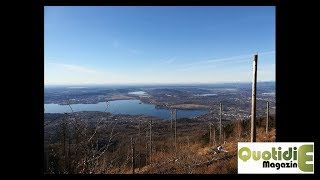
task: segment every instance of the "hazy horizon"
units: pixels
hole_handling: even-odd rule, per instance
[[[191,83],[193,82],[187,83],[120,83],[100,84],[44,84],[44,86],[104,86],[121,85],[125,86],[128,85],[212,85],[229,84],[250,84],[253,82],[249,82],[249,81],[247,82],[223,82],[205,83]],[[263,83],[275,83],[275,81],[257,81],[258,84]]]

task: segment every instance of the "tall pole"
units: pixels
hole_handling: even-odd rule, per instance
[[[267,102],[267,110],[266,114],[267,112],[266,123],[266,135],[268,133],[268,129],[269,115],[269,102]]]
[[[139,148],[138,146],[139,152],[139,171],[141,167],[141,119],[139,122],[139,131],[138,135],[139,139]]]
[[[174,113],[174,109],[171,108],[171,121],[170,136],[170,140],[172,144],[173,142],[174,137],[173,132],[173,125]]]
[[[256,92],[257,74],[257,68],[258,54],[256,54],[254,55],[253,64],[253,71],[252,88],[252,101],[251,118],[251,142],[256,142],[256,109]]]
[[[221,143],[222,137],[221,138],[222,134],[222,126],[221,128],[222,124],[222,121],[221,123],[222,120],[221,121],[222,118],[222,105],[220,102],[220,110],[219,123],[220,128],[219,133],[219,143]]]
[[[150,125],[149,123],[150,127],[150,139],[149,154],[149,162],[151,165],[152,160],[151,162],[152,156],[152,120],[150,120]]]

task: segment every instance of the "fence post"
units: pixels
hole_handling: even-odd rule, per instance
[[[174,112],[172,108],[171,109],[171,127],[170,125],[171,134],[173,131],[173,124]]]
[[[219,135],[219,143],[223,142],[222,141],[222,126],[221,128],[222,124],[222,105],[220,102],[220,109],[219,124],[220,128]]]
[[[174,114],[174,110],[172,107],[171,110],[171,119],[170,134],[170,140],[172,144],[174,140],[173,125]],[[172,149],[173,151],[173,148]]]
[[[70,161],[71,155],[71,131],[69,128],[69,131],[68,136],[69,134],[68,143],[68,172],[71,173],[73,172],[70,172],[71,170],[71,159]]]
[[[187,136],[188,149],[190,150],[190,143],[189,136]]]
[[[238,121],[238,142],[241,138],[241,132],[242,126],[241,128],[242,123],[241,116]]]
[[[63,149],[64,165],[64,172],[65,170],[64,174],[66,172],[67,168],[67,163],[66,148],[66,137],[67,125],[66,120],[67,119],[63,118],[62,126],[63,140]]]
[[[268,130],[269,116],[269,102],[267,102],[267,110],[266,114],[267,112],[266,123],[266,134],[268,134]]]
[[[48,154],[49,149],[47,147],[45,150],[44,157],[45,155],[44,161],[45,159],[45,166],[44,170],[45,168],[45,173],[49,173],[49,163],[50,165],[49,160],[49,152]]]
[[[177,151],[177,133],[176,135],[177,131],[176,127],[177,121],[177,111],[178,110],[174,109],[174,113],[175,117],[174,115],[175,119],[175,138],[174,136],[175,142],[175,156],[177,156],[177,153],[176,155]]]
[[[209,148],[211,144],[212,135],[211,137],[211,123],[209,123]]]
[[[216,144],[216,138],[215,135],[216,137],[215,133],[216,129],[215,131],[215,126],[213,126],[213,144],[215,148]]]
[[[150,144],[150,146],[149,149],[150,147],[149,152],[149,162],[151,165],[152,159],[152,121],[151,119],[149,124],[150,126],[150,140],[149,138]]]
[[[258,54],[256,54],[254,55],[253,64],[253,71],[252,88],[252,101],[251,118],[251,142],[256,142],[256,92],[257,74],[257,66]]]
[[[139,141],[139,148],[138,146],[139,152],[139,171],[141,167],[141,119],[139,122],[139,131],[138,135]]]
[[[131,138],[131,149],[132,153],[131,151],[132,157],[132,174],[134,174],[135,168],[135,157],[134,150],[135,152],[134,146],[134,142],[132,136]]]
[[[226,144],[226,139],[225,126],[223,128],[223,143]]]
[[[148,162],[148,154],[147,156],[148,152],[147,154],[148,150],[148,146],[149,144],[146,140],[146,144],[145,149],[146,151],[145,160],[146,164],[145,162],[146,166]],[[149,157],[149,159],[150,159],[150,158]]]

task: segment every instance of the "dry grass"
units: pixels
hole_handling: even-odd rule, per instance
[[[237,142],[250,142],[250,135],[247,124],[243,122],[240,127],[238,122],[233,122],[225,126],[226,137],[225,142],[221,146],[229,152],[215,154],[212,143],[209,145],[208,123],[188,121],[178,121],[177,126],[177,151],[175,151],[174,142],[170,133],[170,122],[155,122],[153,128],[153,136],[152,163],[149,162],[149,146],[148,127],[146,122],[142,128],[141,137],[141,147],[136,142],[135,151],[135,173],[144,174],[231,174],[237,173]],[[127,174],[132,174],[131,163],[131,151],[130,142],[128,137],[134,137],[138,143],[137,130],[137,126],[125,122],[120,125],[115,126],[113,141],[119,143],[110,147],[110,151],[107,151],[100,159],[93,163],[90,167],[83,171],[80,169],[87,167],[84,165],[76,168],[71,172],[78,173],[88,173]],[[275,128],[270,126],[270,130],[267,135],[264,128],[265,127],[261,126],[257,128],[257,142],[275,142]],[[72,143],[71,150],[72,156],[71,156],[73,164],[77,164],[85,158],[85,154],[97,151],[92,149],[83,149],[81,153],[75,155],[75,149],[76,145]],[[55,153],[59,166],[57,167],[63,169],[63,157],[61,149],[61,143],[58,142],[49,146]],[[109,134],[113,125],[106,128],[101,128],[92,140],[92,142]],[[139,161],[138,152],[141,152],[141,167],[139,170]],[[60,174],[63,171],[59,170]]]

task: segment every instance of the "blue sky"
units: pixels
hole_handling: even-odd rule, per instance
[[[252,78],[252,57],[257,51],[259,56],[258,63],[258,81],[275,81],[275,6],[269,6],[237,6],[233,7],[213,6],[202,7],[198,6],[176,7],[172,6],[112,7],[62,7],[49,6],[44,9],[44,46],[45,54],[44,59],[45,85],[52,85],[63,84],[67,85],[84,84],[108,84],[155,83],[208,83],[231,82],[250,82]]]

